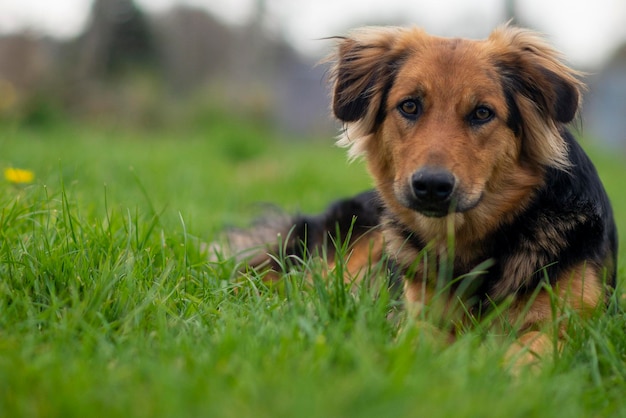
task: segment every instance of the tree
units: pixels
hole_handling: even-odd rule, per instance
[[[91,79],[111,78],[135,67],[151,67],[156,65],[157,56],[151,29],[145,16],[132,0],[96,0],[93,4],[89,26],[79,40],[79,76]]]

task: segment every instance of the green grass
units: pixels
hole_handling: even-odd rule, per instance
[[[600,315],[588,322],[572,321],[572,339],[562,354],[536,375],[513,378],[500,363],[504,349],[498,336],[469,332],[450,346],[442,345],[395,310],[383,282],[350,292],[337,277],[313,274],[313,285],[297,273],[270,287],[256,277],[235,278],[232,261],[208,263],[200,247],[226,224],[245,224],[256,212],[255,202],[273,202],[289,210],[319,211],[329,200],[367,188],[370,182],[361,164],[346,165],[344,152],[333,147],[331,139],[305,142],[294,138],[276,138],[265,128],[226,118],[215,118],[182,131],[134,132],[79,126],[56,126],[43,131],[0,126],[0,169],[13,165],[35,171],[37,180],[23,187],[0,182],[0,416],[5,417],[161,417],[209,416],[214,417],[435,417],[626,416],[626,318],[620,307],[614,315]],[[626,194],[621,187],[624,160],[594,150],[613,200],[620,229],[626,232]]]

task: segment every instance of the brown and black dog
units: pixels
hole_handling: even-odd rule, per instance
[[[403,278],[405,299],[413,311],[426,310],[436,297],[441,305],[441,288],[447,288],[443,311],[460,324],[466,324],[506,301],[505,319],[519,328],[519,338],[511,353],[524,348],[541,356],[553,349],[555,338],[540,330],[554,319],[554,309],[576,311],[584,315],[606,302],[608,291],[615,285],[617,236],[610,203],[593,164],[565,127],[578,114],[582,85],[578,73],[561,62],[560,55],[533,31],[503,25],[484,40],[451,39],[431,36],[416,28],[366,27],[339,39],[336,51],[332,57],[333,113],[345,125],[339,144],[348,148],[351,156],[365,158],[376,189],[335,203],[322,215],[285,217],[261,222],[247,231],[230,231],[231,252],[259,246],[248,259],[249,265],[279,272],[277,234],[284,240],[281,251],[285,256],[314,254],[334,239],[351,241],[345,260],[348,275],[355,276],[382,257],[389,259],[390,275]],[[459,300],[462,308],[452,313]]]

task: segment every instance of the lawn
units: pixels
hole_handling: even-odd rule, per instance
[[[626,317],[622,307],[614,306],[611,315],[600,315],[585,323],[572,318],[571,340],[563,352],[537,374],[512,377],[502,364],[502,338],[488,333],[468,332],[452,345],[443,345],[403,316],[382,282],[350,291],[337,277],[314,276],[313,285],[297,273],[270,287],[256,277],[236,278],[231,260],[210,264],[200,248],[226,225],[245,225],[260,209],[258,202],[272,202],[288,210],[319,211],[329,200],[365,189],[371,184],[361,163],[347,164],[343,151],[332,146],[332,138],[309,140],[275,134],[263,126],[217,114],[186,128],[145,131],[62,124],[35,129],[0,124],[0,168],[17,167],[34,171],[33,184],[0,183],[0,411],[2,417],[413,417],[551,417],[626,416]],[[624,159],[595,148],[590,148],[612,197],[621,231],[626,231],[626,193],[623,189]],[[621,261],[620,278],[626,275]]]

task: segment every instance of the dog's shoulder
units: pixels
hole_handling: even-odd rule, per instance
[[[499,260],[501,271],[501,279],[493,284],[496,294],[504,294],[522,287],[533,289],[544,279],[556,280],[572,267],[587,262],[598,268],[608,264],[607,283],[613,287],[615,278],[615,258],[617,250],[616,230],[610,203],[594,165],[570,132],[564,130],[562,134],[568,146],[568,152],[571,165],[567,170],[548,168],[545,174],[545,182],[528,205],[511,223],[503,225],[495,232],[492,241],[495,258]],[[532,280],[521,280],[529,276]]]

